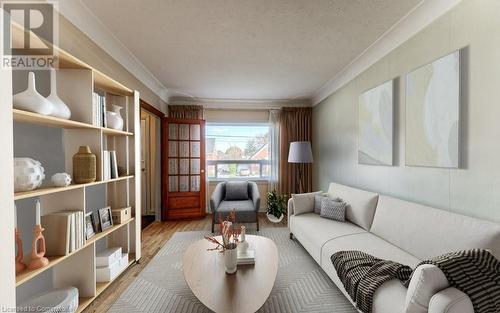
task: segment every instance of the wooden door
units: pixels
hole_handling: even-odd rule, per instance
[[[170,118],[164,118],[164,123],[165,141],[164,146],[167,150],[163,161],[165,170],[163,178],[165,182],[163,186],[164,205],[163,210],[162,219],[171,220],[193,218],[200,218],[206,216],[205,183],[205,120],[199,120],[178,119]]]

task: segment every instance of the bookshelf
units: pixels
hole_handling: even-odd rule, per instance
[[[18,208],[18,228],[23,235],[23,249],[26,261],[30,259],[31,239],[34,217],[31,207],[35,200],[41,201],[42,215],[67,210],[80,210],[86,213],[108,206],[112,208],[132,207],[132,219],[97,233],[80,248],[66,255],[49,257],[49,264],[45,267],[33,270],[26,270],[16,275],[10,294],[15,296],[13,301],[17,304],[39,293],[52,289],[73,286],[78,288],[80,300],[78,312],[82,311],[112,283],[96,283],[95,257],[98,252],[108,247],[121,247],[123,252],[129,254],[129,267],[141,258],[140,215],[140,116],[139,93],[129,88],[58,47],[53,47],[59,56],[59,67],[56,71],[59,97],[67,104],[73,115],[68,120],[15,109],[10,104],[11,118],[10,124],[21,133],[14,131],[11,136],[11,157],[29,157],[40,161],[45,168],[46,177],[41,188],[31,191],[13,193],[9,196]],[[73,178],[72,167],[72,158],[80,146],[89,146],[97,161],[97,181],[85,184],[72,184],[66,187],[51,187],[50,177],[57,172],[68,172]],[[124,120],[124,130],[116,130],[92,124],[92,94],[97,91],[104,96],[108,104],[114,104],[122,107],[121,115]],[[122,169],[121,177],[104,180],[103,165],[104,150],[116,150],[118,166]],[[0,77],[15,92],[25,88],[21,83],[27,79],[28,71],[12,71],[9,77]],[[45,75],[42,71],[36,71],[37,90],[43,94],[50,85],[49,75]],[[12,34],[14,42],[23,40],[24,30],[19,27],[15,27]],[[14,225],[13,215],[8,215],[8,230]],[[11,244],[13,251],[9,251],[9,255],[15,255],[15,246]],[[13,170],[12,162],[8,160],[10,174]],[[36,144],[29,140],[39,140]],[[102,203],[98,207],[93,203]],[[34,36],[28,31],[27,36]],[[39,133],[48,134],[44,137]],[[47,147],[42,143],[47,142]]]

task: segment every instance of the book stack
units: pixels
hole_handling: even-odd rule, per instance
[[[92,106],[92,124],[95,126],[103,127],[107,127],[106,114],[106,100],[105,96],[102,96],[95,92],[93,93]]]
[[[41,223],[45,229],[44,234],[46,245],[46,256],[63,256],[82,248],[85,244],[84,219],[84,211],[62,211],[60,212],[51,213],[41,217]]]
[[[118,172],[118,167],[117,160],[116,151],[112,150],[104,150],[103,153],[103,180],[107,180],[117,178],[119,177]]]
[[[250,265],[255,264],[255,254],[253,249],[238,249],[237,254],[237,264],[240,265]]]

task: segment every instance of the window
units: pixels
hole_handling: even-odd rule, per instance
[[[262,178],[267,178],[270,174],[269,149],[269,124],[207,124],[206,129],[206,145],[207,173],[209,179],[215,179]]]

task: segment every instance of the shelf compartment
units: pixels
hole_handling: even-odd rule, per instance
[[[135,135],[131,132],[116,130],[104,127],[95,126],[93,125],[81,122],[54,117],[26,111],[17,109],[13,109],[13,117],[15,122],[27,123],[56,128],[71,129],[85,129],[102,130],[103,134],[113,136],[132,136]]]
[[[98,181],[90,183],[70,185],[66,187],[50,187],[38,189],[30,191],[22,192],[18,192],[14,194],[14,200],[19,200],[34,197],[46,195],[61,192],[92,186],[103,184],[111,183],[119,181],[126,180],[130,179],[134,177],[133,175],[130,175],[117,178],[104,181]]]
[[[107,236],[122,227],[127,225],[135,219],[133,216],[131,219],[121,224],[117,224],[106,230],[97,234],[86,242],[86,243],[83,247],[64,256],[47,257],[49,260],[49,264],[45,267],[33,270],[26,270],[22,272],[18,275],[16,275],[16,287],[21,285],[26,282],[34,278],[38,275],[49,269],[68,258],[76,254],[95,242]]]
[[[109,282],[101,283],[96,283],[96,295],[93,297],[80,297],[79,300],[79,306],[76,312],[79,313],[84,311],[102,292],[125,272],[135,261],[135,254],[133,253],[129,253],[129,261],[128,265],[116,278]]]

